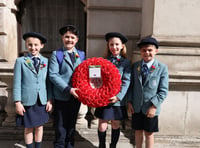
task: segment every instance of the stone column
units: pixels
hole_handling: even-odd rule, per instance
[[[17,57],[18,52],[17,45],[17,22],[16,18],[15,13],[17,10],[14,0],[0,0],[0,18],[2,19],[0,22],[0,72],[0,81],[5,83],[6,87],[4,91],[6,90],[7,103],[5,109],[5,110],[7,114],[6,120],[3,122],[3,126],[11,126],[15,125],[15,109],[14,105],[12,101],[12,90],[13,80],[12,82],[13,76],[13,64],[15,60]]]
[[[7,99],[6,103],[5,110],[7,114],[7,116],[5,120],[2,124],[4,126],[15,126],[15,115],[16,115],[15,111],[15,107],[13,101],[12,95],[13,93],[12,94],[13,82],[13,64],[5,62],[0,62],[0,81],[5,83],[5,88],[6,92],[5,94]]]
[[[79,126],[82,126],[87,127],[88,123],[88,122],[85,118],[88,111],[88,106],[83,104],[82,102],[80,108],[78,115],[77,122],[78,127]]]
[[[16,7],[14,3],[14,0],[0,0],[0,19],[1,17],[0,26],[0,61],[8,61],[12,62],[16,59],[18,51],[17,48],[17,23],[15,14],[16,10]]]

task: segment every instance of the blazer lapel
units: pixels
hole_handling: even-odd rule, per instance
[[[140,62],[139,63],[137,67],[138,78],[142,86],[142,71],[141,64],[142,66],[142,61]]]
[[[75,55],[75,62],[73,68],[74,69],[81,63],[80,54],[79,56],[78,52],[76,48],[74,49]]]
[[[26,56],[25,56],[24,60],[24,64],[34,73],[37,74],[37,73],[35,69],[32,61],[30,57]]]
[[[43,57],[43,56],[40,55],[40,64],[39,62],[40,66],[39,64],[38,74],[39,74],[43,71],[43,67],[44,69],[47,65],[47,63],[45,63],[45,61]]]
[[[159,67],[158,68],[158,63],[156,59],[150,68],[149,73],[144,84],[145,85],[150,79],[154,74],[154,71],[158,69]]]

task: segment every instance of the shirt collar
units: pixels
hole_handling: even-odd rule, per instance
[[[63,46],[64,51],[67,51],[67,53],[75,53],[75,48],[74,46],[72,50],[68,50],[64,47]]]
[[[36,58],[40,59],[40,55],[36,56],[33,56],[30,52],[28,55],[31,59],[34,57],[38,57]]]
[[[146,63],[145,63],[143,59],[142,65],[146,64],[149,69],[150,69],[150,68],[153,64],[154,60],[153,58],[150,62]]]
[[[122,58],[121,57],[121,55],[114,56],[112,55],[111,54],[111,58],[115,58],[116,57],[118,59]]]

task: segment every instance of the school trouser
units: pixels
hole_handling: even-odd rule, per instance
[[[54,119],[55,135],[54,148],[73,148],[74,146],[74,136],[76,124],[77,117],[79,110],[80,106],[80,102],[76,99],[73,97],[68,101],[64,101],[54,100]]]

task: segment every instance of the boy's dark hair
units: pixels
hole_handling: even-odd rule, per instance
[[[68,25],[64,26],[59,29],[59,33],[62,35],[63,35],[68,31],[69,31],[76,35],[77,36],[79,36],[79,32],[77,28],[73,25]]]

